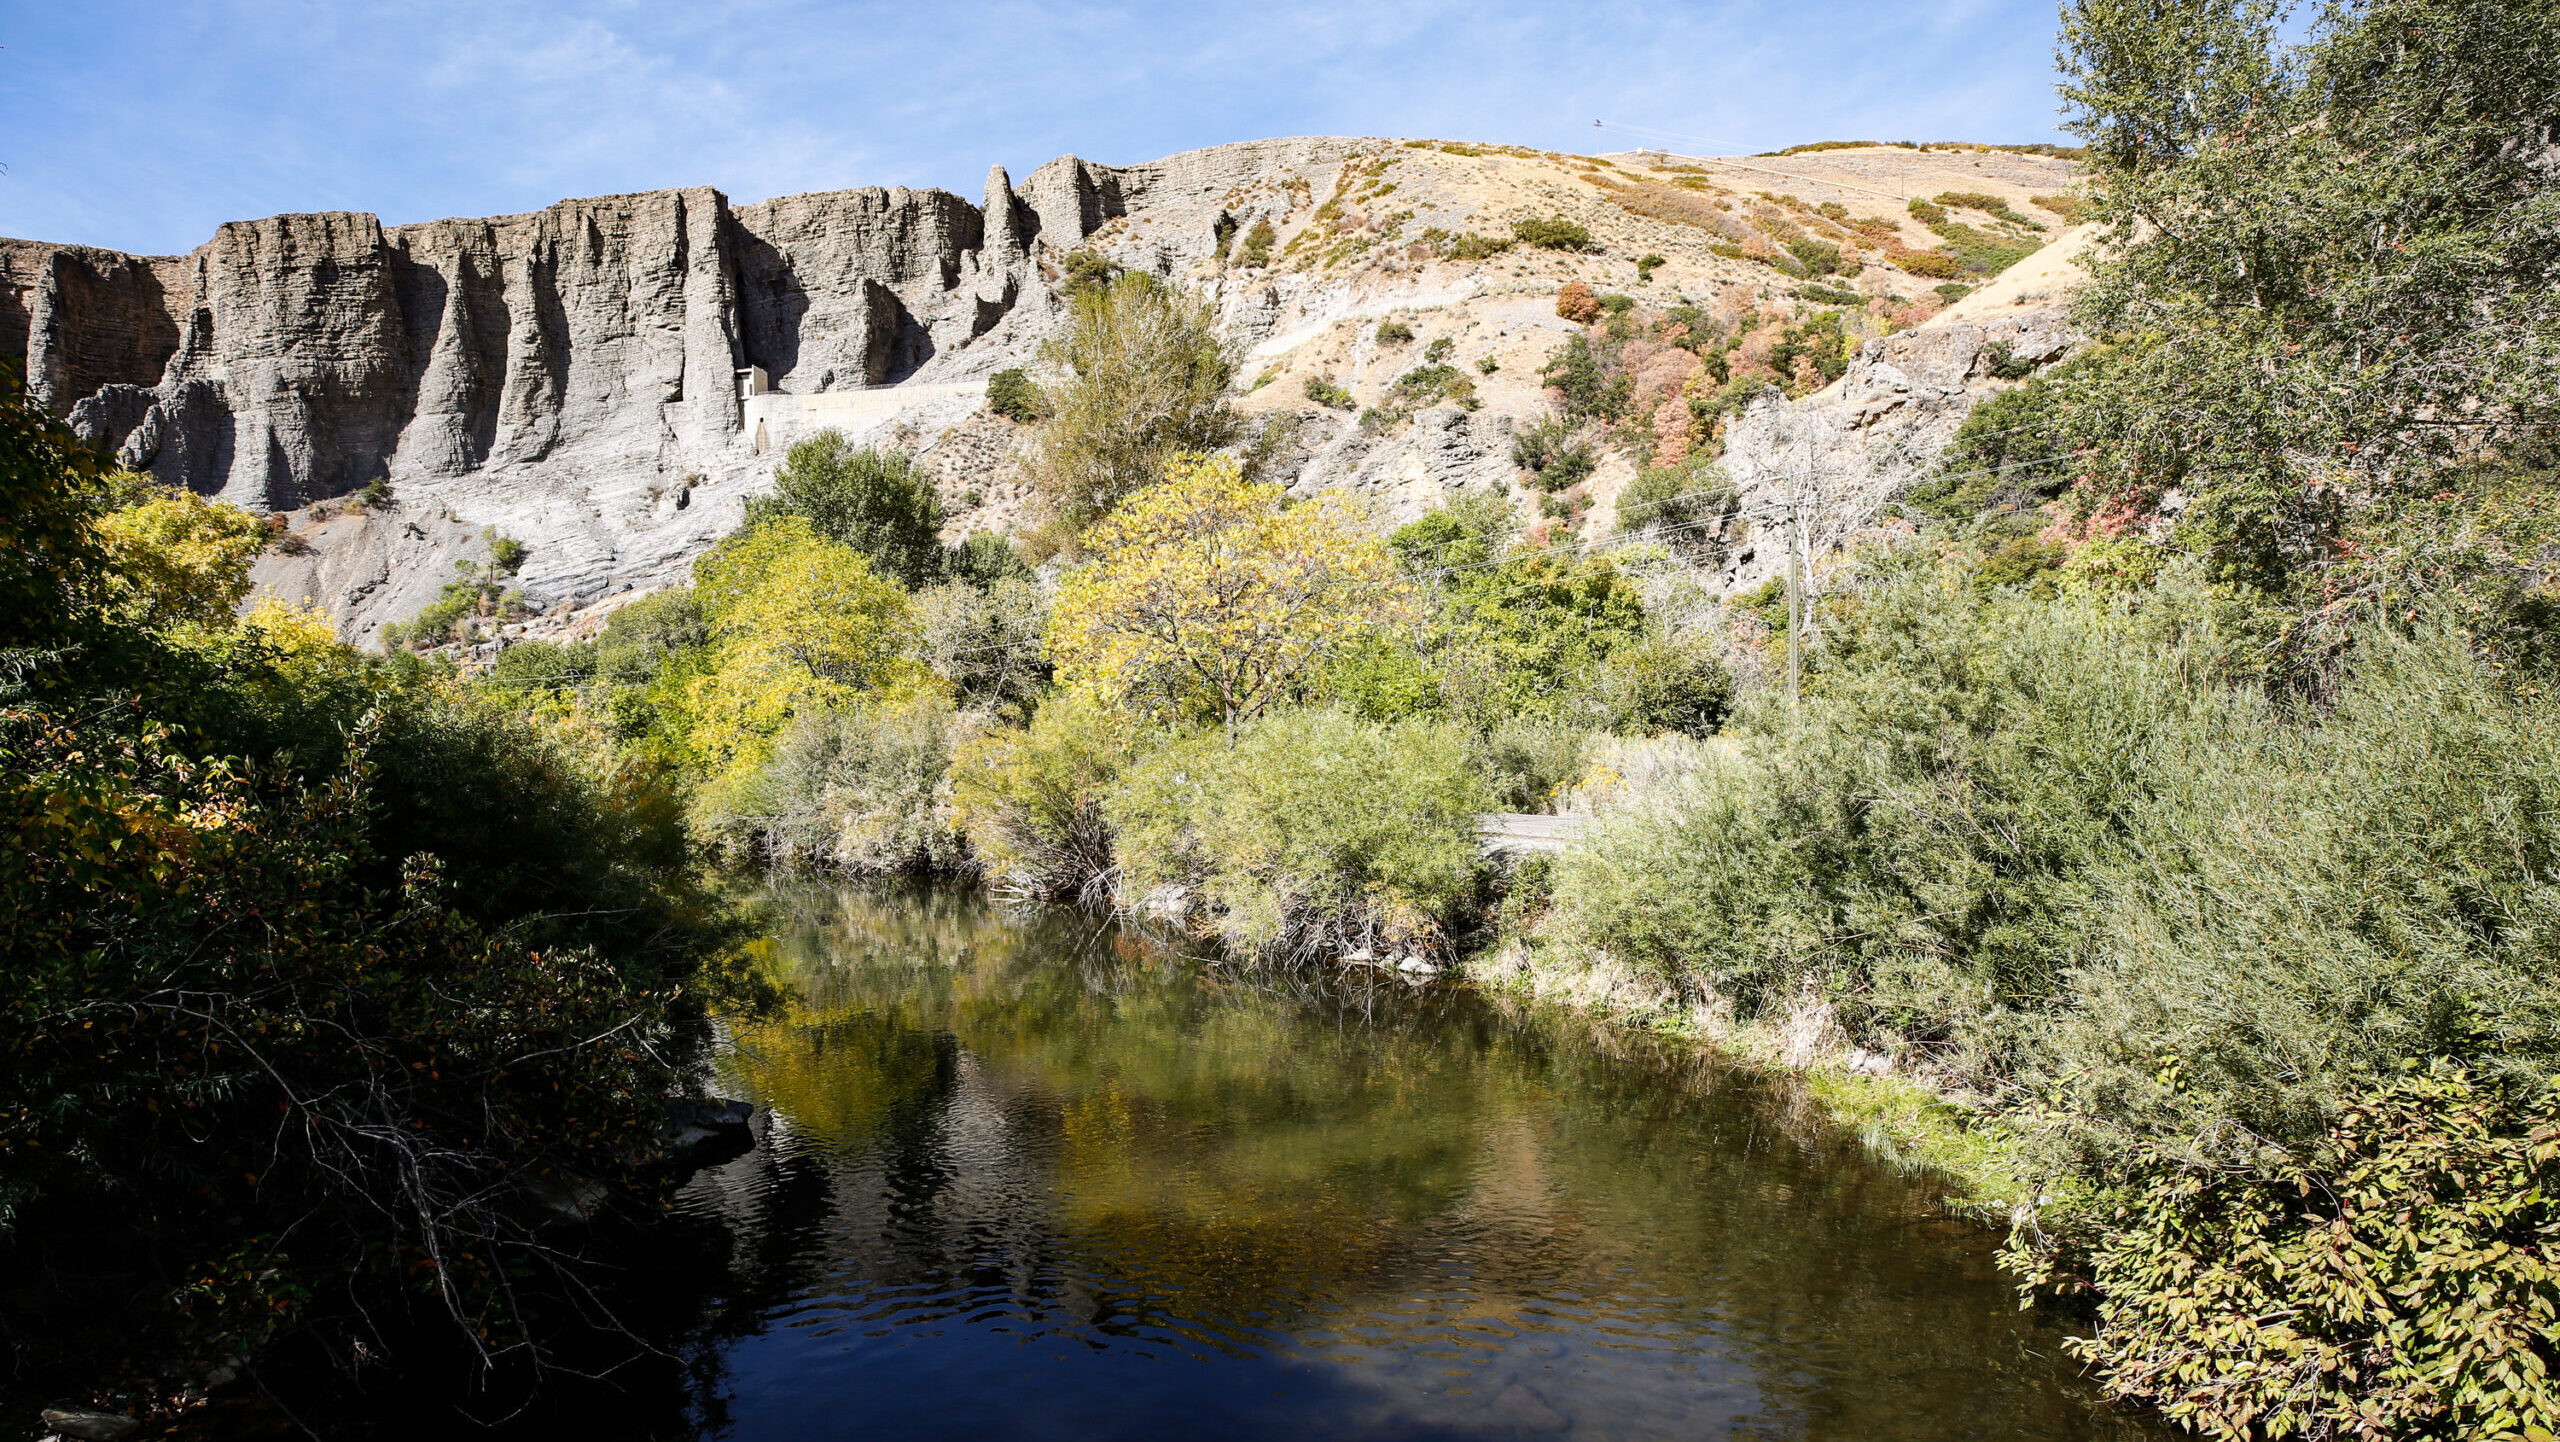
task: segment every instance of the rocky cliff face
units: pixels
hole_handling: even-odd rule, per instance
[[[1796,403],[1761,403],[1735,419],[1724,463],[1745,500],[1727,547],[1726,590],[1748,588],[1784,572],[1785,556],[1778,516],[1790,503],[1801,507],[1808,555],[1837,552],[1875,524],[1888,503],[1926,477],[1975,404],[2004,385],[1991,373],[1995,358],[2038,365],[2058,360],[2079,340],[2058,307],[2044,306],[2012,314],[1969,319],[1949,319],[1864,343],[1839,382]]]
[[[383,481],[412,521],[390,532],[422,546],[410,557],[370,536],[350,586],[334,553],[268,566],[365,631],[434,595],[454,543],[416,520],[491,525],[533,543],[540,561],[528,579],[545,599],[586,597],[663,573],[718,530],[759,464],[754,437],[742,434],[739,371],[760,366],[775,392],[804,395],[979,374],[1028,350],[1053,304],[1030,259],[1045,220],[996,169],[983,208],[941,191],[851,190],[733,207],[716,190],[694,189],[564,202],[534,214],[384,228],[369,214],[312,214],[229,224],[187,257],[150,257],[0,240],[0,356],[23,367],[32,395],[129,468],[257,510],[289,511]],[[1117,212],[1112,183],[1082,210],[1048,205],[1062,227]],[[1109,173],[1069,161],[1059,174]]]
[[[362,214],[293,215],[226,225],[192,254],[164,258],[0,239],[0,358],[22,364],[33,395],[130,468],[252,508],[293,514],[300,543],[260,563],[264,589],[326,606],[357,639],[420,608],[496,532],[529,544],[521,586],[535,606],[563,611],[667,583],[728,528],[792,441],[830,424],[920,449],[965,529],[1005,527],[1020,514],[1022,433],[979,408],[986,374],[1028,361],[1060,317],[1064,252],[1079,248],[1210,292],[1246,356],[1247,410],[1292,413],[1297,439],[1284,468],[1298,490],[1353,489],[1392,522],[1468,489],[1519,490],[1509,451],[1515,430],[1548,412],[1538,368],[1573,326],[1553,314],[1564,281],[1637,294],[1644,304],[1795,304],[1764,247],[1747,255],[1731,239],[1766,166],[1740,178],[1665,157],[1635,163],[1441,143],[1306,138],[1234,144],[1123,168],[1062,156],[1016,185],[997,167],[979,204],[939,190],[856,189],[736,205],[709,188],[566,201],[532,214],[387,227]],[[1732,436],[1736,476],[1756,486],[1811,435],[1822,464],[1869,478],[1840,488],[1840,526],[1945,441],[1983,381],[1976,328],[1926,327],[1867,345],[1844,382],[1781,413],[1753,413]],[[1855,153],[1788,164],[1863,166],[1843,189],[1809,176],[1799,221],[1821,200],[1898,215],[1873,187],[1914,166],[1910,189],[1959,184],[2024,200],[2068,183],[2051,161]],[[1593,248],[1452,254],[1446,236],[1505,235],[1533,215],[1587,224]],[[1471,404],[1397,405],[1395,386],[1430,349],[1469,378]],[[1883,308],[1921,290],[1877,253],[1857,285]],[[1593,481],[1595,536],[1634,461],[1614,457]],[[333,501],[379,481],[398,502],[355,514]],[[1307,398],[1319,379],[1357,398],[1343,410]],[[1392,317],[1411,339],[1377,333]]]

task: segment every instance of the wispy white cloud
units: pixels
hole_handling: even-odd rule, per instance
[[[634,0],[404,0],[356,6],[312,0],[229,0],[193,7],[93,0],[78,6],[23,7],[0,31],[0,232],[166,252],[194,246],[224,219],[322,207],[372,210],[393,221],[530,209],[570,195],[713,183],[741,198],[864,184],[942,185],[973,196],[990,161],[1022,171],[1066,150],[1120,163],[1229,140],[1298,133],[1421,134],[1589,149],[1595,117],[1766,148],[1819,137],[2052,139],[2051,0],[1950,0],[1925,8],[1863,0],[1607,0],[1575,6],[1496,0],[1307,0],[1294,4],[952,0],[932,6],[859,0],[706,0],[680,7]]]

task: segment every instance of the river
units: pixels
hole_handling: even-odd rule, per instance
[[[1946,1216],[1929,1184],[1879,1162],[1786,1091],[1687,1047],[1515,1014],[1461,986],[1387,978],[1283,978],[1176,957],[1080,915],[1011,916],[961,892],[803,888],[780,894],[768,962],[795,1001],[783,1018],[729,1029],[716,1083],[762,1107],[754,1150],[691,1180],[678,1211],[731,1241],[730,1258],[690,1350],[685,1417],[646,1430],[738,1438],[1547,1438],[2062,1439],[2153,1435],[2095,1404],[2046,1320],[2019,1312],[1984,1231]]]

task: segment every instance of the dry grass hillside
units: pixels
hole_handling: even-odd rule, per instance
[[[1848,146],[1766,157],[1694,157],[1651,151],[1585,156],[1449,141],[1363,140],[1257,167],[1241,145],[1156,163],[1140,200],[1075,248],[1212,292],[1246,351],[1247,410],[1297,416],[1297,450],[1283,465],[1299,490],[1346,489],[1370,496],[1385,524],[1410,518],[1464,488],[1506,491],[1533,525],[1592,539],[1615,528],[1617,498],[1646,465],[1671,465],[1725,444],[1739,391],[1797,399],[1840,389],[1866,347],[1947,322],[2045,311],[2069,283],[2075,165],[2059,155],[1976,146]],[[1543,370],[1578,335],[1626,390],[1614,418],[1562,417],[1592,444],[1592,472],[1554,493],[1514,463],[1515,441],[1565,411]],[[960,426],[893,431],[943,470],[958,532],[1021,525],[1028,489],[984,418]],[[1897,451],[1891,485],[1992,379],[1972,374],[1980,344],[1964,345],[1926,427]],[[1063,275],[1076,258],[1052,253],[1043,265]]]

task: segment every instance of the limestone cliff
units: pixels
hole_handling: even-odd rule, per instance
[[[420,608],[492,532],[526,541],[525,595],[554,613],[665,584],[729,527],[791,442],[828,425],[918,448],[965,529],[1011,525],[1024,502],[1020,432],[981,408],[985,375],[1030,361],[1065,309],[1055,290],[1071,248],[1206,290],[1246,355],[1247,410],[1295,417],[1285,472],[1298,490],[1352,489],[1392,522],[1469,488],[1517,492],[1513,433],[1549,411],[1539,367],[1573,326],[1555,315],[1556,288],[1572,279],[1652,305],[1818,305],[1750,228],[1800,224],[1873,248],[1854,286],[1880,315],[1927,289],[1892,264],[1900,238],[1928,245],[1884,187],[1988,190],[2019,204],[2069,183],[2067,164],[1997,153],[1840,152],[1792,159],[1802,195],[1767,196],[1767,163],[1567,156],[1500,147],[1322,137],[1240,143],[1125,167],[1062,156],[1015,184],[998,166],[978,203],[939,190],[854,189],[736,205],[707,187],[565,201],[531,214],[386,227],[367,214],[310,214],[228,224],[191,254],[166,258],[0,239],[0,358],[23,365],[32,394],[92,441],[167,482],[294,518],[298,542],[260,563],[263,588],[327,606],[357,639]],[[1980,327],[1941,325],[1869,342],[1840,386],[1734,428],[1734,468],[1748,483],[1811,432],[1827,466],[1867,468],[1841,514],[1908,473],[1886,456],[1934,453],[1979,390]],[[1453,245],[1533,217],[1571,218],[1593,236],[1583,251]],[[1398,409],[1395,387],[1430,351],[1468,376],[1469,394]],[[1594,479],[1584,531],[1598,536],[1634,459],[1613,457]],[[354,512],[335,500],[380,482],[397,504]],[[1308,399],[1317,380],[1354,396],[1347,410]]]

